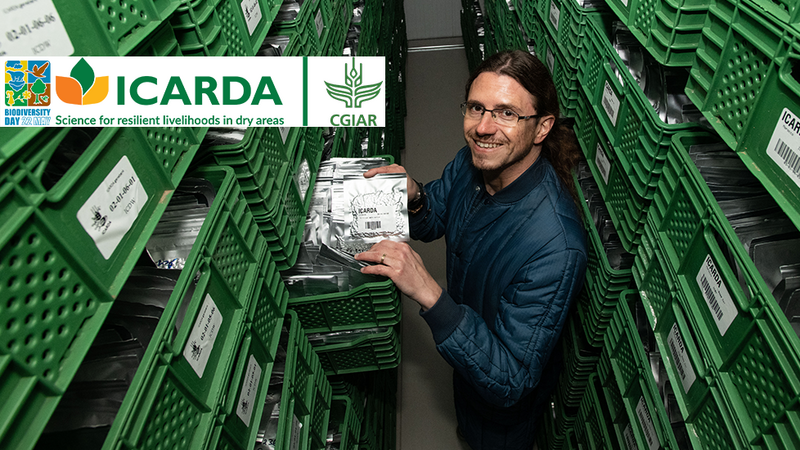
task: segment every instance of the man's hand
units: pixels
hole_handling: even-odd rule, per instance
[[[379,264],[361,268],[362,273],[379,275],[391,278],[401,292],[420,304],[423,310],[427,310],[435,304],[442,293],[442,289],[436,282],[424,266],[421,257],[406,243],[384,240],[372,246],[370,250],[354,256],[356,260],[371,262]]]
[[[364,173],[364,178],[370,178],[380,173],[407,173],[407,184],[408,201],[410,201],[417,197],[419,191],[417,183],[413,179],[406,171],[404,167],[396,164],[391,164],[393,165],[379,167],[377,168],[371,169]]]

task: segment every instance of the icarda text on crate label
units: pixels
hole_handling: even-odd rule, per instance
[[[624,441],[628,450],[638,450],[638,446],[635,439],[632,428],[632,426],[629,422],[623,432]]]
[[[211,354],[221,326],[223,322],[223,317],[212,298],[209,294],[207,294],[198,315],[183,352],[184,356],[197,375],[202,378]]]
[[[4,38],[0,40],[0,56],[11,55],[52,56],[67,56],[73,53],[74,49],[63,23],[54,5],[52,0],[6,0],[0,10],[0,31]]]
[[[243,0],[240,5],[244,15],[249,34],[251,37],[262,18],[262,14],[258,0]]]
[[[800,186],[800,118],[785,107],[780,116],[767,148],[767,153],[770,157],[792,180],[796,185]]]
[[[127,156],[123,156],[100,184],[77,212],[77,218],[79,222],[92,239],[105,260],[109,258],[135,222],[140,212],[146,205],[148,197],[144,187],[136,173]]]
[[[620,107],[620,102],[611,85],[608,80],[606,80],[602,98],[602,105],[606,113],[611,121],[613,126],[616,126]]]
[[[660,447],[660,442],[656,433],[655,427],[648,407],[643,396],[642,396],[636,406],[636,414],[640,423],[645,439],[650,450],[658,450]]]
[[[610,162],[601,144],[598,143],[596,152],[595,163],[604,181],[605,185],[608,185],[609,176],[610,172]]]
[[[554,1],[550,1],[550,5],[549,20],[555,29],[558,30],[560,18],[560,11]]]
[[[674,323],[668,335],[667,340],[668,344],[674,363],[683,386],[684,392],[688,392],[696,379],[696,375],[690,360],[683,340],[678,327],[677,323]]]
[[[696,276],[696,281],[699,287],[721,335],[724,336],[732,322],[739,313],[722,278],[711,256],[707,255]]]
[[[253,409],[260,406],[255,404],[256,396],[260,383],[260,379],[262,374],[262,369],[253,355],[251,354],[248,361],[247,370],[242,384],[241,391],[237,406],[237,415],[242,421],[249,428]]]

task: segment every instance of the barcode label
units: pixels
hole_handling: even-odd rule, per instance
[[[552,0],[550,6],[550,11],[549,18],[551,23],[556,30],[558,30],[560,17],[560,10]]]
[[[632,427],[629,422],[623,432],[624,441],[628,450],[638,450],[638,446],[634,437]]]
[[[555,59],[551,49],[548,48],[546,54],[546,62],[552,76],[554,73],[554,66],[555,62],[554,59]]]
[[[660,445],[650,413],[645,401],[644,397],[641,397],[636,407],[636,413],[639,421],[649,449],[652,450],[659,450]]]
[[[601,144],[598,143],[596,152],[595,163],[604,181],[605,185],[608,185],[609,176],[610,172],[610,162]]]
[[[676,322],[672,327],[667,338],[668,345],[675,365],[683,386],[684,392],[688,392],[696,379],[696,375],[690,360],[677,324]]]
[[[602,100],[602,105],[612,123],[613,126],[616,126],[620,106],[620,102],[612,87],[608,80],[606,80]]]
[[[785,107],[782,112],[767,148],[767,153],[770,157],[792,180],[796,185],[800,186],[800,118]]]
[[[369,221],[365,222],[365,229],[370,230],[377,230],[381,228],[381,222],[379,221]]]
[[[701,290],[703,296],[715,322],[721,335],[724,336],[736,316],[738,315],[738,311],[722,278],[711,256],[708,254],[696,277],[696,281]]]
[[[249,33],[252,36],[255,30],[262,18],[262,15],[258,0],[243,0],[240,5],[244,15]]]

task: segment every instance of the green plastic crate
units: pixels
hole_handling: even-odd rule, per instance
[[[183,56],[172,28],[168,21],[165,21],[146,39],[134,49],[130,51],[130,55],[135,56]]]
[[[138,0],[134,2],[124,2],[108,0],[100,0],[93,2],[62,0],[54,0],[53,4],[74,48],[74,56],[125,56],[144,40],[153,34],[159,27],[177,8],[181,4],[181,0]]]
[[[226,47],[222,54],[230,56],[254,56],[261,46],[273,20],[280,8],[280,3],[273,0],[255,0],[242,2],[235,0],[192,0],[184,3],[178,8],[170,21],[175,32],[182,51],[186,53],[202,53],[208,56],[221,56],[221,46]]]
[[[597,374],[591,374],[588,380],[586,394],[580,405],[575,425],[576,439],[580,448],[586,448],[590,449],[599,448],[615,448],[609,432],[611,431],[610,420],[605,404],[604,395]]]
[[[679,292],[678,301],[694,334],[705,364],[720,387],[720,393],[741,425],[744,441],[754,445],[776,439],[797,441],[800,432],[793,420],[797,404],[800,363],[800,342],[728,223],[698,172],[683,150],[691,141],[692,135],[675,139],[676,150],[668,157],[669,177],[664,177],[647,221],[652,240],[647,243],[655,249],[646,253],[660,255],[668,289]],[[652,304],[665,308],[667,301],[657,294],[646,293]],[[714,272],[718,275],[719,285],[709,291],[703,280],[713,279]],[[644,259],[637,265],[646,271],[651,270],[653,258]],[[764,392],[781,392],[780,396],[764,398]],[[657,322],[660,312],[657,307],[651,312]],[[735,266],[741,271],[741,279],[735,275]],[[650,279],[645,271],[644,281]]]
[[[649,359],[643,346],[630,310],[632,303],[641,301],[633,290],[624,293],[618,305],[611,323],[606,334],[604,351],[608,352],[615,381],[619,389],[639,448],[653,448],[676,449],[677,445],[652,372]]]
[[[276,448],[296,448],[305,450],[325,448],[332,393],[330,384],[325,376],[320,360],[309,344],[300,322],[292,311],[288,311],[286,317],[289,328],[289,335],[286,364],[280,408],[281,414],[276,441]],[[300,439],[296,447],[291,446],[293,434]]]
[[[702,34],[702,30],[711,1],[707,0],[696,1],[676,0],[609,0],[608,5],[639,41],[660,64],[671,66],[691,66]]]
[[[377,370],[392,369],[398,366],[401,357],[399,332],[396,325],[383,332],[371,335],[357,337],[350,341],[342,343],[321,345],[314,348],[327,375],[336,375]]]
[[[346,38],[353,15],[353,5],[351,1],[345,0],[340,0],[332,4],[331,11],[332,19],[322,43],[323,54],[326,56],[342,56]]]
[[[757,102],[764,96],[766,102],[772,102],[789,107],[789,103],[779,97],[774,90],[766,90],[765,85],[769,72],[778,71],[776,65],[788,49],[784,41],[787,29],[761,12],[748,7],[748,3],[725,0],[716,0],[710,7],[703,29],[703,34],[686,88],[686,94],[708,119],[710,123],[732,149],[753,150],[749,144],[745,149],[743,139],[749,128],[758,126],[758,134],[770,134],[764,131],[764,122],[772,132],[772,124],[777,122],[777,115],[763,116],[754,114]]]
[[[485,2],[486,13],[485,18],[493,24],[499,44],[499,50],[510,50],[517,49],[527,51],[527,46],[515,12],[511,10],[505,0],[490,0]]]
[[[578,66],[578,81],[595,113],[597,119],[618,156],[620,165],[638,195],[644,197],[648,196],[656,185],[673,135],[678,132],[699,129],[697,123],[666,124],[659,117],[611,44],[611,22],[596,14],[589,14],[585,45],[581,48],[580,62]],[[615,66],[623,82],[614,73]]]
[[[561,348],[564,355],[564,365],[559,378],[559,384],[554,395],[564,410],[578,407],[583,396],[589,374],[595,371],[599,357],[599,351],[587,343],[583,334],[578,329],[580,322],[577,314],[570,314],[562,334]],[[566,427],[558,426],[559,432],[563,434]],[[559,423],[559,417],[556,417],[556,422]],[[582,350],[586,352],[590,354],[582,354]]]
[[[120,129],[108,128],[100,131],[85,151],[60,179],[45,178],[48,163],[58,158],[57,147],[60,142],[72,139],[71,129],[49,130],[27,135],[30,139],[2,169],[8,175],[0,186],[1,212],[6,221],[0,229],[0,263],[3,275],[2,291],[6,300],[0,310],[6,322],[0,335],[3,345],[0,351],[11,364],[5,366],[10,372],[19,370],[45,384],[52,394],[63,393],[107,310],[107,305],[120,290],[164,209],[177,181],[182,177],[197,147],[181,137],[172,149],[153,148],[146,132],[139,129]],[[147,196],[135,198],[144,206],[133,221],[119,229],[123,234],[117,242],[101,244],[106,257],[78,219],[77,214],[89,201],[111,173],[135,171],[134,187],[138,184]],[[108,205],[101,205],[103,213],[108,212]]]
[[[575,132],[584,155],[594,178],[597,182],[601,195],[607,207],[624,249],[634,255],[637,251],[648,209],[655,192],[655,187],[647,187],[643,196],[634,188],[632,180],[623,169],[618,149],[612,145],[586,97],[580,94],[575,127]]]
[[[341,439],[339,446],[339,450],[357,450],[363,418],[358,415],[357,408],[363,408],[363,405],[356,405],[354,400],[347,396],[341,395],[333,395],[331,402],[330,423],[328,433],[341,433]],[[363,410],[361,414],[363,416]]]
[[[398,324],[401,316],[400,293],[390,279],[385,281],[369,283],[345,292],[289,299],[289,308],[295,311],[302,322],[307,333],[328,332],[385,326],[392,326]]]
[[[612,17],[607,8],[583,8],[574,0],[537,0],[536,5],[536,10],[540,19],[544,23],[544,27],[549,35],[555,42],[569,67],[577,68],[582,57],[582,49],[587,43],[588,24],[590,15],[606,18]]]

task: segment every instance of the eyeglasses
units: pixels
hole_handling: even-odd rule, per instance
[[[480,120],[485,112],[490,112],[494,122],[501,125],[510,126],[514,126],[521,120],[530,119],[540,117],[540,115],[534,115],[522,116],[512,110],[506,109],[487,109],[478,103],[468,102],[460,104],[462,114],[472,120]]]

